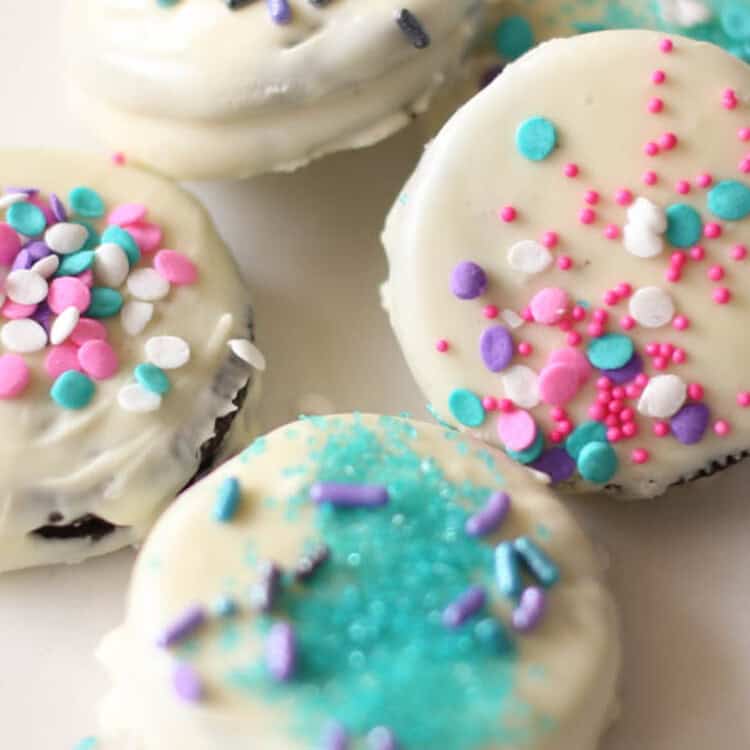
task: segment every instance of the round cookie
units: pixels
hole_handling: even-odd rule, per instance
[[[7,427],[0,451],[0,570],[64,561],[73,562],[140,541],[162,506],[216,459],[231,425],[237,441],[248,440],[249,408],[237,417],[264,361],[253,343],[252,309],[236,267],[205,212],[194,199],[166,180],[101,158],[78,153],[37,150],[0,151],[0,350],[0,422]]]
[[[750,68],[715,46],[644,31],[612,31],[547,42],[507,68],[503,75],[455,115],[430,147],[391,213],[383,236],[391,270],[384,297],[395,330],[414,375],[440,418],[519,455],[519,460],[577,488],[600,486],[634,497],[654,496],[673,484],[734,461],[750,447],[750,351],[744,331],[749,302],[743,290],[750,239]]]
[[[179,747],[185,750],[245,750],[249,738],[266,750],[401,748],[593,750],[611,718],[620,656],[614,606],[600,579],[600,567],[582,533],[540,480],[497,453],[458,433],[402,418],[349,415],[310,418],[276,430],[184,494],[160,520],[136,562],[124,624],[106,638],[98,653],[114,684],[101,710],[102,749]]]
[[[85,0],[68,3],[64,35],[74,107],[105,143],[176,178],[240,178],[270,171],[291,171],[324,154],[371,145],[398,130],[426,108],[433,93],[457,71],[481,23],[482,3],[477,0],[413,0],[407,7],[393,0],[339,0],[330,3],[305,0],[274,0],[270,2],[225,2],[221,0],[137,1],[124,4],[118,0]]]

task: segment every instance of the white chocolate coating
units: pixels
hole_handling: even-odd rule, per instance
[[[124,202],[141,202],[149,208],[149,218],[164,229],[163,246],[178,250],[195,262],[200,277],[194,286],[173,287],[167,298],[155,303],[154,318],[140,335],[125,334],[119,316],[103,321],[119,360],[119,372],[110,379],[97,381],[95,399],[81,411],[64,410],[49,397],[52,380],[43,367],[46,351],[24,356],[32,372],[30,388],[18,398],[0,401],[0,421],[9,428],[0,450],[0,570],[58,562],[73,562],[140,541],[163,506],[179,492],[198,470],[200,446],[213,437],[216,418],[235,411],[234,395],[257,379],[251,367],[230,352],[227,341],[251,335],[252,313],[248,294],[231,258],[204,210],[193,198],[168,181],[137,169],[114,165],[107,159],[77,153],[30,151],[0,151],[0,185],[34,185],[46,196],[55,191],[67,203],[68,191],[81,184],[94,189],[104,198],[108,210]],[[144,343],[154,335],[181,336],[193,351],[188,365],[168,373],[173,386],[156,412],[130,413],[118,405],[118,391],[133,380],[133,368],[145,360]],[[89,539],[47,540],[30,533],[45,524],[52,513],[61,514],[60,526],[91,513],[120,528],[94,543]],[[235,427],[246,441],[250,427],[247,414],[236,416]],[[149,256],[143,255],[142,266],[152,265]]]
[[[508,67],[498,79],[454,116],[430,147],[389,216],[383,237],[391,269],[383,297],[407,360],[424,393],[442,418],[457,425],[447,404],[454,388],[467,388],[481,396],[507,397],[501,372],[490,372],[479,356],[479,337],[489,325],[504,324],[502,310],[521,312],[540,289],[561,287],[572,303],[582,300],[609,313],[607,331],[629,335],[644,360],[648,376],[660,374],[644,351],[649,342],[668,342],[686,351],[686,362],[667,366],[685,382],[702,384],[712,419],[701,441],[691,445],[653,435],[653,420],[636,411],[637,436],[614,444],[620,467],[608,482],[627,496],[654,496],[676,482],[750,448],[750,411],[737,405],[738,394],[747,390],[750,347],[745,331],[749,304],[744,285],[748,262],[731,259],[733,245],[750,243],[750,220],[721,221],[707,207],[708,190],[695,183],[698,175],[710,173],[713,187],[723,179],[748,184],[738,165],[748,149],[737,133],[749,124],[750,68],[716,47],[675,37],[673,53],[660,52],[663,35],[644,31],[600,32],[544,44]],[[723,229],[720,238],[700,238],[705,260],[688,259],[677,284],[665,279],[675,247],[661,234],[662,253],[649,258],[628,253],[622,236],[631,206],[619,205],[614,196],[623,187],[650,200],[661,214],[668,205],[682,203],[694,207],[704,222],[718,222]],[[658,286],[671,296],[677,313],[690,319],[688,329],[636,327],[625,331],[619,321],[629,312],[629,299],[607,307],[602,295],[624,281],[638,289]],[[516,342],[531,342],[533,354],[512,359],[540,373],[551,352],[567,345],[565,331],[537,323],[510,329]],[[538,114],[550,119],[557,129],[558,143],[548,158],[536,163],[522,156],[514,143],[520,123]],[[551,250],[552,264],[539,274],[515,272],[508,261],[509,249],[522,240],[540,241],[546,231],[558,232],[560,242]],[[451,294],[450,278],[455,265],[469,259],[487,270],[489,290],[476,300],[462,301]],[[597,372],[565,407],[574,426],[589,419],[589,408],[596,397]],[[671,132],[679,137],[676,145],[651,158],[644,153],[645,144]],[[489,413],[475,434],[498,445],[496,413]],[[549,407],[542,403],[530,411],[548,437],[553,426]],[[573,327],[582,335],[582,352],[590,341],[591,311],[584,323]],[[722,286],[733,295],[729,304],[717,304],[711,296]],[[517,208],[516,221],[502,221],[497,212],[506,205]],[[736,91],[736,107],[727,109],[721,102],[726,88]],[[502,316],[491,321],[483,316],[483,306],[497,304]],[[713,282],[706,277],[711,266],[722,265],[725,278]],[[649,461],[635,464],[630,452],[639,448],[649,451]],[[662,97],[663,111],[652,115],[646,106],[653,97]],[[711,427],[720,419],[730,423],[729,434],[716,435]],[[592,207],[596,217],[591,224],[580,223],[579,211]],[[564,254],[573,260],[570,271],[559,270],[556,259]],[[566,177],[563,167],[571,162],[580,166],[577,178]],[[599,191],[599,202],[591,206],[583,199],[587,190]],[[642,181],[647,169],[655,172],[659,181],[650,187]],[[667,74],[664,84],[653,84],[651,75],[660,68]],[[605,227],[612,223],[621,234],[614,239],[604,238]],[[435,351],[439,338],[451,343],[446,354]],[[676,192],[680,179],[689,182],[687,195]],[[629,399],[626,405],[636,410],[638,399]],[[577,489],[595,486],[574,480]]]
[[[75,0],[68,3],[65,33],[74,108],[106,144],[127,152],[130,157],[177,178],[242,178],[269,171],[290,171],[326,153],[373,144],[408,124],[413,114],[424,110],[433,92],[456,71],[480,24],[481,3],[476,0],[460,0],[446,4],[437,0],[416,0],[408,5],[433,40],[426,49],[416,49],[396,26],[395,15],[404,5],[393,0],[341,0],[317,8],[305,0],[292,0],[292,22],[283,25],[273,24],[264,1],[231,12],[221,0],[184,0],[170,8],[160,8],[155,0]]]
[[[253,626],[254,614],[247,608],[247,588],[256,580],[257,570],[248,565],[248,548],[256,560],[270,559],[288,570],[293,568],[312,536],[317,538],[313,507],[303,507],[291,518],[284,501],[310,485],[319,469],[310,451],[322,449],[329,435],[358,419],[380,437],[386,433],[378,416],[344,417],[295,423],[268,435],[261,450],[252,450],[227,464],[185,493],[163,516],[140,553],[133,575],[124,624],[105,639],[98,653],[114,684],[101,709],[101,747],[105,750],[152,750],[178,746],[184,750],[245,750],[249,741],[265,750],[298,750],[318,748],[315,738],[301,738],[290,730],[295,695],[280,703],[266,701],[261,694],[238,691],[221,679],[233,665],[252,663],[263,644]],[[552,728],[522,746],[526,750],[594,750],[603,731],[612,719],[620,653],[614,606],[600,579],[600,566],[590,546],[567,512],[535,477],[493,450],[490,463],[481,443],[417,422],[410,422],[415,431],[408,445],[418,454],[436,461],[448,481],[496,487],[499,480],[512,499],[511,511],[502,528],[479,545],[546,529],[543,546],[561,568],[561,581],[550,590],[546,618],[536,631],[518,638],[518,680],[513,698],[550,718]],[[204,681],[206,699],[198,704],[182,703],[169,686],[175,654],[155,647],[154,636],[188,605],[212,602],[219,593],[235,596],[241,608],[234,625],[242,635],[229,650],[217,642],[219,623],[214,621],[200,631],[189,660]],[[229,476],[239,479],[243,499],[236,515],[229,523],[218,523],[211,517],[218,486]],[[501,601],[493,602],[493,615],[507,621],[511,610]],[[520,712],[515,719],[522,724],[531,719]],[[518,746],[503,745],[503,750],[521,750]],[[352,748],[365,747],[356,739]]]

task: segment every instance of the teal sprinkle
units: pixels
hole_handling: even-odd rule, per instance
[[[719,218],[730,221],[737,221],[746,218],[750,213],[750,189],[742,183],[732,180],[727,180],[719,183],[708,192],[708,205],[709,211]]]
[[[239,481],[236,477],[228,477],[219,485],[216,496],[213,512],[214,519],[219,522],[227,522],[233,519],[239,506],[241,499],[241,489]]]
[[[94,226],[88,222],[83,220],[72,222],[83,227],[87,230],[87,237],[86,241],[80,251],[91,251],[98,247],[100,238],[98,232]]]
[[[134,376],[137,382],[144,388],[156,394],[163,395],[170,391],[171,385],[168,375],[159,367],[150,363],[140,363],[134,370]]]
[[[516,550],[511,542],[506,541],[500,543],[495,550],[495,575],[498,588],[505,597],[516,599],[521,594],[523,587],[519,558]]]
[[[87,187],[76,187],[69,192],[69,204],[73,212],[82,217],[87,218],[101,218],[105,212],[105,203],[99,194],[95,191]]]
[[[545,524],[540,522],[535,525],[535,534],[537,538],[543,541],[546,541],[550,539],[552,535],[550,528]]]
[[[534,46],[535,42],[532,27],[526,19],[520,16],[511,16],[506,18],[499,24],[494,33],[494,40],[495,48],[499,55],[508,60],[515,60]]]
[[[750,8],[744,3],[737,2],[727,5],[722,11],[720,17],[721,26],[725,33],[733,40],[746,40],[750,39]]]
[[[101,237],[102,243],[114,243],[121,247],[126,254],[131,267],[137,264],[141,258],[141,253],[137,244],[131,234],[124,229],[115,225],[111,225],[103,233]]]
[[[211,610],[215,617],[226,618],[234,616],[238,610],[237,604],[235,600],[229,596],[224,595],[219,597],[212,603]]]
[[[538,429],[535,439],[531,446],[521,451],[506,450],[508,455],[515,460],[523,464],[529,464],[536,460],[540,456],[543,451],[544,445],[544,439],[542,431]]]
[[[581,451],[588,443],[595,442],[607,442],[607,429],[604,423],[597,421],[588,421],[580,424],[568,437],[565,442],[565,448],[568,453],[573,459],[577,459]]]
[[[83,738],[74,745],[73,750],[95,750],[98,745],[98,741],[96,737],[92,736],[87,737]]]
[[[606,26],[602,24],[594,23],[580,22],[573,24],[576,31],[580,33],[586,33],[597,32],[607,30]]]
[[[113,317],[119,313],[124,303],[122,295],[118,290],[107,287],[93,287],[91,290],[91,299],[90,304],[85,314],[89,317],[99,319]]]
[[[93,251],[82,250],[75,253],[63,256],[59,266],[54,275],[57,277],[64,276],[76,276],[86,271],[93,265],[95,254]]]
[[[462,424],[469,427],[478,427],[485,421],[485,410],[479,397],[474,393],[466,389],[456,389],[450,394],[448,404],[450,410],[454,417]]]
[[[530,538],[525,535],[516,539],[513,544],[516,551],[531,572],[542,586],[549,588],[558,582],[560,578],[560,572],[558,567],[546,553]]]
[[[50,391],[51,398],[64,409],[77,410],[85,408],[91,401],[95,392],[94,382],[84,374],[74,370],[68,370],[60,375],[55,381]]]
[[[392,503],[377,512],[341,511],[329,506],[318,510],[315,515],[321,542],[330,548],[330,559],[305,586],[290,585],[282,590],[273,616],[256,625],[259,634],[279,617],[294,624],[298,650],[296,678],[288,684],[271,683],[257,660],[230,670],[225,676],[229,686],[291,707],[290,731],[301,738],[320,737],[331,718],[345,726],[352,737],[364,739],[373,726],[389,726],[403,748],[448,748],[455,750],[533,744],[540,720],[515,692],[520,666],[513,638],[498,618],[473,620],[455,631],[442,625],[442,610],[470,585],[483,585],[492,592],[493,548],[466,536],[462,530],[472,509],[482,506],[493,487],[449,480],[438,460],[425,458],[411,444],[418,436],[409,423],[394,419],[382,422],[384,435],[356,422],[321,434],[307,456],[317,469],[289,504],[306,501],[312,481],[386,484]],[[516,721],[526,711],[527,721]]]
[[[687,204],[671,204],[666,210],[667,225],[666,236],[669,242],[676,247],[685,248],[692,246],[699,241],[702,235],[703,225],[700,215],[693,207]]]
[[[428,403],[424,405],[428,413],[443,427],[451,430],[455,430],[455,428],[444,420],[441,417],[438,412],[432,404]]]
[[[553,123],[544,117],[537,116],[525,120],[518,128],[516,132],[516,146],[521,155],[532,161],[542,161],[549,156],[557,144],[557,132]]]
[[[610,480],[618,468],[618,460],[617,455],[611,445],[607,442],[595,442],[585,444],[577,459],[577,468],[583,478],[594,483],[603,484]]]
[[[15,231],[27,236],[32,237],[40,235],[46,228],[46,218],[42,210],[34,204],[24,201],[12,204],[7,210],[6,215],[6,221]]]
[[[251,458],[257,456],[264,454],[267,448],[267,439],[264,437],[260,437],[253,441],[242,453],[240,459],[242,463],[248,463]]]
[[[157,4],[161,7],[166,8],[170,8],[176,5],[181,0],[157,0]]]
[[[622,367],[629,362],[634,353],[634,346],[632,340],[627,336],[623,334],[610,333],[590,340],[587,349],[587,355],[590,362],[594,367],[601,369],[616,369]]]

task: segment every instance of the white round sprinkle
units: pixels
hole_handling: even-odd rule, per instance
[[[231,339],[228,343],[231,350],[236,356],[243,360],[257,370],[263,372],[266,368],[266,361],[264,356],[260,350],[256,347],[254,343],[246,339]]]
[[[503,372],[501,379],[506,397],[514,401],[517,406],[527,409],[537,406],[541,400],[537,373],[527,366],[521,365],[514,365]]]
[[[65,309],[54,321],[51,327],[50,334],[50,342],[54,345],[58,345],[64,342],[72,333],[76,327],[80,319],[80,311],[75,307],[72,306]]]
[[[117,399],[121,408],[127,411],[138,413],[144,413],[156,411],[160,408],[162,401],[162,396],[152,392],[144,388],[138,383],[134,383],[123,386],[119,391]]]
[[[665,374],[652,377],[641,394],[638,405],[638,411],[644,415],[661,419],[669,418],[678,412],[686,400],[687,386],[681,378],[672,374]]]
[[[509,249],[507,257],[509,265],[515,270],[528,274],[534,274],[539,273],[547,268],[552,262],[552,255],[548,249],[536,241],[530,240],[524,240],[515,244]]]
[[[658,328],[667,324],[672,320],[675,311],[673,300],[667,292],[657,287],[645,287],[637,290],[630,299],[629,306],[630,315],[641,325],[647,328]]]
[[[142,268],[136,270],[131,273],[127,280],[127,288],[134,297],[146,301],[155,301],[160,300],[167,296],[170,289],[170,285],[169,281],[160,275],[155,269],[149,268]]]
[[[666,23],[683,28],[691,28],[707,22],[712,18],[713,14],[712,10],[701,0],[660,0],[660,9],[662,18]]]
[[[93,269],[95,277],[100,284],[113,288],[118,288],[124,283],[128,275],[130,266],[127,255],[121,247],[114,243],[104,243],[97,248],[94,260]]]
[[[51,254],[44,257],[34,263],[30,270],[38,274],[47,280],[52,277],[58,269],[60,264],[59,258],[56,254]]]
[[[28,200],[28,196],[24,193],[11,193],[0,197],[0,210],[7,208],[15,203]]]
[[[148,302],[144,302],[136,300],[128,300],[124,305],[120,314],[123,327],[127,334],[131,336],[136,336],[141,333],[152,319],[154,311],[154,305]]]
[[[658,206],[647,198],[642,197],[638,197],[632,205],[627,210],[628,223],[645,227],[658,234],[665,233],[667,226],[667,222],[665,212]]]
[[[41,275],[31,270],[15,270],[10,273],[5,282],[5,292],[8,298],[19,304],[28,305],[32,305],[37,304],[46,298],[48,290],[48,283]]]
[[[0,332],[0,340],[7,350],[18,353],[31,353],[43,350],[47,344],[47,334],[44,328],[34,320],[27,319],[13,320],[5,324]]]
[[[623,230],[623,242],[626,250],[633,255],[640,258],[649,258],[657,256],[663,251],[664,245],[663,238],[658,234],[641,225],[633,224],[627,224]]]
[[[86,243],[88,236],[88,232],[86,228],[78,224],[65,222],[61,222],[54,225],[45,232],[44,239],[45,245],[58,254],[70,254],[79,251]]]
[[[515,311],[508,309],[502,310],[502,317],[505,323],[510,327],[514,329],[521,327],[524,323],[524,320]]]
[[[173,336],[158,336],[150,338],[146,341],[145,348],[146,356],[149,362],[163,369],[176,369],[186,364],[190,358],[190,348],[187,342],[183,339]]]

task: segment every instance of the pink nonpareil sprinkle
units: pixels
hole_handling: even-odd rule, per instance
[[[497,318],[499,314],[499,310],[497,306],[493,305],[488,305],[483,308],[483,316],[488,319],[493,319]]]
[[[631,453],[631,460],[636,464],[643,464],[648,462],[650,458],[650,455],[647,449],[641,448],[635,448]]]
[[[643,174],[642,181],[647,185],[652,186],[658,183],[658,175],[654,171],[648,170]]]
[[[652,431],[656,437],[666,437],[670,432],[670,427],[668,423],[664,421],[657,421],[653,423]]]
[[[658,69],[652,73],[651,79],[654,84],[659,85],[663,84],[666,80],[667,77],[665,71]]]
[[[698,187],[703,188],[707,188],[712,185],[713,181],[713,177],[708,173],[704,173],[699,175],[695,178],[695,183]]]
[[[719,287],[713,290],[712,296],[713,300],[718,304],[722,305],[730,303],[731,298],[731,294],[730,290],[725,287]]]
[[[633,200],[633,195],[631,191],[625,188],[621,188],[617,190],[615,196],[615,200],[618,204],[622,206],[629,205]]]
[[[687,391],[688,395],[692,400],[696,401],[700,401],[704,398],[705,390],[703,386],[699,383],[690,383],[687,387]]]
[[[553,231],[545,231],[542,236],[542,244],[549,249],[556,247],[559,241],[559,236],[557,232]]]
[[[682,315],[676,315],[672,322],[672,325],[675,330],[681,331],[686,330],[689,326],[689,320],[686,316]]]
[[[731,426],[729,422],[723,419],[719,419],[714,423],[713,428],[715,434],[722,437],[728,435],[731,431]]]
[[[733,260],[738,261],[744,260],[747,256],[748,251],[746,246],[741,244],[737,244],[732,248],[730,253]]]
[[[507,223],[513,222],[517,217],[517,210],[512,206],[508,205],[503,207],[499,210],[498,214],[501,220]]]
[[[664,107],[664,101],[658,97],[654,97],[649,100],[647,107],[648,111],[653,114],[657,114],[662,112]]]
[[[449,347],[448,341],[444,339],[441,339],[437,341],[435,346],[437,351],[441,353],[448,351]]]
[[[720,237],[722,234],[722,228],[720,224],[714,222],[710,222],[705,224],[704,229],[704,235],[706,238],[713,239]]]
[[[578,176],[579,172],[579,167],[574,163],[569,163],[565,165],[563,170],[566,177],[570,178],[574,178]]]
[[[571,269],[573,265],[572,257],[564,255],[560,255],[557,260],[557,265],[560,270],[567,271]]]

